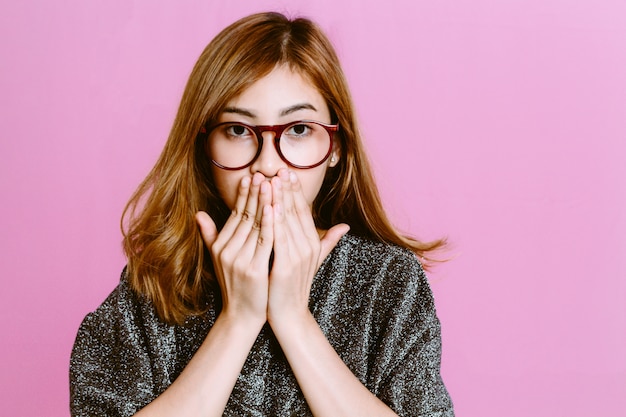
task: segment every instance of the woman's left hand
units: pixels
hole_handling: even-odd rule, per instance
[[[296,174],[282,169],[277,178],[272,178],[272,197],[274,228],[274,259],[269,278],[269,286],[267,318],[311,410],[314,415],[377,415],[395,415],[387,406],[369,391],[344,363],[327,339],[308,307],[312,281],[321,264],[349,228],[346,224],[335,225],[324,233],[319,233],[315,226],[310,209]]]
[[[338,224],[326,231],[321,238],[315,225],[310,208],[302,191],[301,185],[294,171],[280,170],[278,177],[272,178],[272,186],[274,218],[274,258],[269,279],[268,311],[267,315],[269,323],[273,326],[288,320],[297,320],[309,314],[308,303],[313,278],[322,262],[335,246],[343,235],[348,232],[349,226],[345,224]]]

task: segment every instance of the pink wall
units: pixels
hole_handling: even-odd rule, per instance
[[[32,0],[0,4],[0,123],[2,134],[0,141],[0,260],[4,276],[0,300],[0,393],[3,416],[68,416],[68,356],[82,316],[96,307],[116,284],[123,262],[118,221],[124,203],[154,161],[166,137],[188,72],[203,47],[218,30],[242,15],[265,9],[304,13],[318,20],[334,40],[347,71],[384,197],[399,225],[426,238],[449,235],[455,258],[431,274],[444,334],[443,373],[460,417],[626,416],[626,86],[626,3],[621,0],[549,0],[397,1],[383,8],[380,2],[283,0],[211,2],[205,1],[79,1],[53,2]]]

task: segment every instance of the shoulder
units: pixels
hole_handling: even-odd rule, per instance
[[[131,288],[125,268],[122,272],[120,280],[118,284],[97,309],[87,314],[81,326],[81,330],[87,330],[94,327],[99,327],[103,325],[108,325],[112,322],[121,319],[129,319],[136,315],[137,310],[141,309],[141,305],[145,303]]]
[[[139,295],[132,289],[128,279],[126,268],[121,275],[120,282],[106,298],[94,311],[87,314],[79,327],[73,351],[74,357],[79,357],[84,353],[93,350],[94,346],[98,346],[102,349],[106,346],[110,346],[113,351],[124,345],[141,345],[141,339],[153,335],[161,335],[170,333],[169,326],[160,321],[151,302],[144,297]]]
[[[77,333],[70,359],[70,402],[73,415],[110,415],[111,410],[117,410],[119,415],[131,415],[150,401],[169,384],[173,360],[176,354],[175,339],[172,328],[157,319],[153,306],[145,298],[137,295],[131,288],[124,271],[120,282],[99,307],[85,317]]]
[[[332,264],[342,264],[354,273],[363,276],[391,279],[399,285],[401,282],[426,279],[422,266],[417,257],[411,250],[397,245],[350,234],[346,234],[339,242],[327,261]]]
[[[339,242],[333,251],[325,261],[320,271],[324,277],[332,282],[327,284],[332,286],[341,281],[344,290],[356,294],[368,294],[369,303],[377,304],[376,308],[387,310],[393,310],[400,303],[415,303],[424,307],[432,304],[432,296],[426,275],[417,257],[411,250],[397,245],[353,235],[347,233]]]
[[[363,259],[369,259],[377,262],[394,260],[420,265],[416,255],[408,249],[394,244],[380,241],[348,233],[341,238],[334,251],[344,254],[349,254],[352,258]]]

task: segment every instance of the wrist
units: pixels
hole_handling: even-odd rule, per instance
[[[231,312],[223,309],[218,316],[215,325],[219,323],[239,334],[253,334],[256,339],[256,337],[266,322],[266,318],[258,315],[249,315],[239,314],[235,312]]]
[[[268,315],[268,322],[278,339],[282,335],[286,335],[290,337],[297,337],[299,333],[306,330],[310,325],[318,326],[316,321],[311,312],[307,309],[303,309],[300,311],[292,311],[274,314],[270,313]]]

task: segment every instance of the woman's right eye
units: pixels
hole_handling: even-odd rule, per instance
[[[240,135],[244,134],[246,129],[243,126],[239,125],[233,125],[230,127],[231,133],[232,133],[236,135]]]
[[[246,126],[234,124],[235,125],[230,125],[226,127],[225,131],[228,136],[237,137],[245,137],[250,135],[251,133],[249,129]]]

